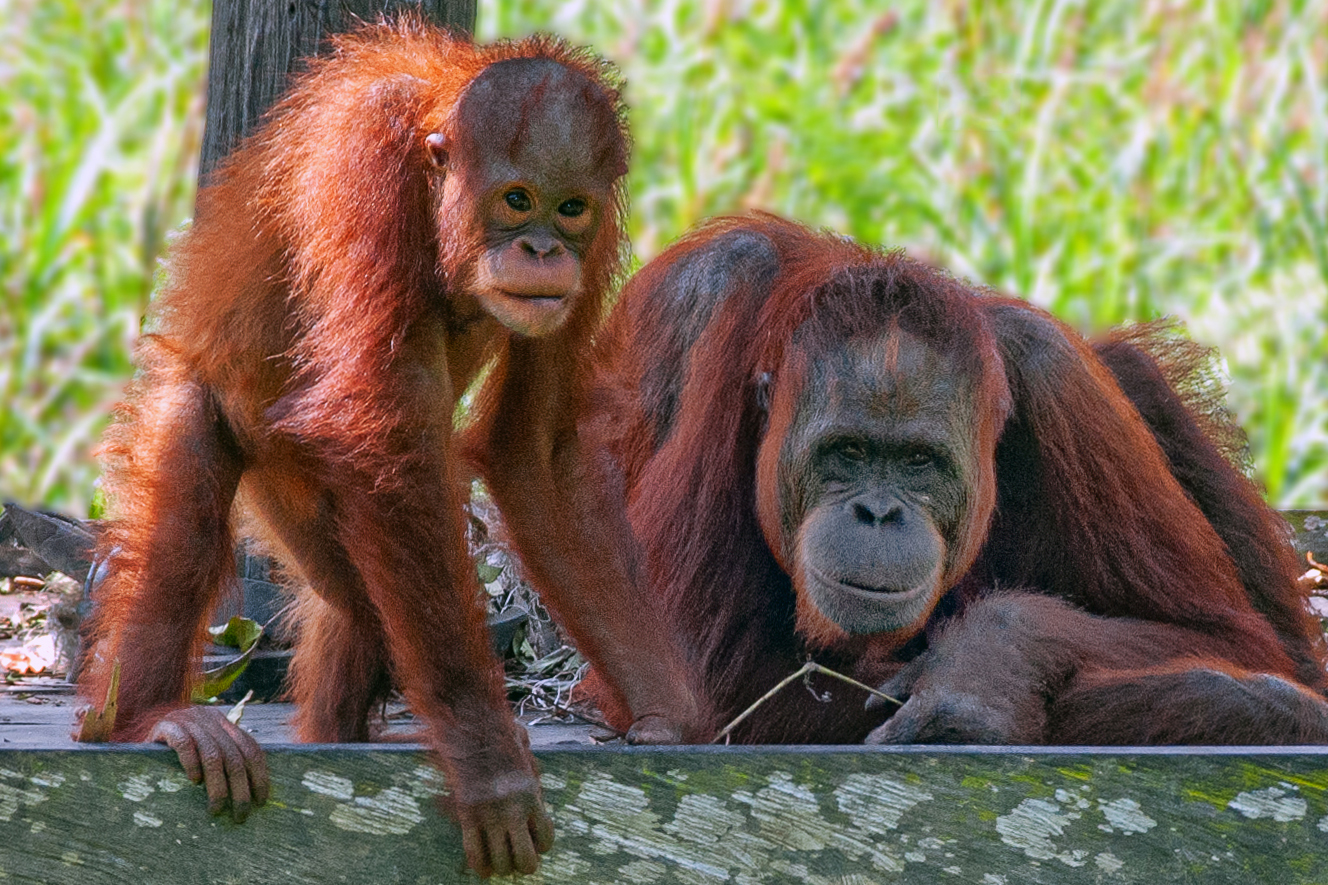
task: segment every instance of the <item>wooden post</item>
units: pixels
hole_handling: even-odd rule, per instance
[[[291,74],[300,70],[303,59],[326,49],[328,35],[351,29],[359,20],[370,21],[402,9],[416,9],[429,21],[472,34],[476,23],[476,0],[253,0],[214,0],[211,25],[207,107],[199,170],[201,185],[211,170],[249,134],[286,89]],[[275,589],[267,583],[266,566],[242,549],[240,598],[220,601],[210,620],[222,624],[232,615],[243,614],[265,623],[275,602]]]
[[[283,94],[291,73],[299,70],[300,60],[325,49],[327,36],[353,27],[357,20],[374,20],[378,15],[404,9],[417,9],[430,21],[473,34],[476,18],[476,0],[297,0],[213,0],[207,110],[199,174],[205,177],[256,125],[264,112]]]

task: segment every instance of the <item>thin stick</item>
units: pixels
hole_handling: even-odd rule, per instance
[[[612,732],[617,737],[624,737],[626,733],[618,730],[604,721],[576,711],[560,703],[557,698],[541,686],[521,683],[521,687],[525,688],[532,694],[539,694],[543,700],[550,704],[555,714],[570,716],[592,726]]]
[[[837,679],[902,707],[903,702],[867,685],[812,661],[807,661],[802,667],[781,681],[754,702],[718,733],[711,743],[719,743],[725,741],[732,730],[780,691],[798,679],[813,673],[819,673]]]

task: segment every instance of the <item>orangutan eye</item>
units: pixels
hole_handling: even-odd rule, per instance
[[[922,468],[932,466],[936,461],[936,457],[932,452],[925,449],[914,449],[905,453],[902,457],[902,463],[906,466],[912,468]]]
[[[578,198],[574,198],[563,201],[558,207],[558,211],[562,216],[570,218],[575,218],[583,214],[587,207],[585,200]]]
[[[867,451],[865,445],[858,441],[848,440],[837,445],[835,450],[838,455],[850,461],[864,461],[867,457]]]
[[[504,194],[504,199],[508,207],[517,212],[525,213],[531,211],[532,207],[532,202],[530,196],[524,191],[519,189],[515,189]]]

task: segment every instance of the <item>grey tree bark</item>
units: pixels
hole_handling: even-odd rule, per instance
[[[350,29],[360,20],[372,21],[382,14],[404,9],[418,9],[430,22],[473,34],[477,0],[213,0],[207,109],[199,172],[202,179],[257,125],[263,114],[283,93],[293,72],[300,70],[301,60],[326,49],[328,35]]]

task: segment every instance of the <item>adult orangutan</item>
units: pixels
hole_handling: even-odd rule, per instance
[[[716,727],[725,724],[809,657],[906,700],[901,709],[863,708],[862,693],[816,676],[812,692],[787,687],[737,727],[731,738],[748,742],[1178,743],[1286,743],[1328,740],[1322,637],[1304,608],[1286,528],[1204,431],[1204,420],[1172,385],[1196,356],[1155,329],[1120,335],[1094,349],[1070,329],[1026,303],[978,290],[898,252],[881,253],[765,215],[714,220],[675,245],[631,279],[610,322],[602,384],[628,417],[616,431],[600,421],[605,445],[624,469],[631,522],[642,547],[647,584],[682,633]],[[628,721],[609,701],[610,718]]]
[[[116,661],[123,666],[114,739],[164,741],[176,749],[192,778],[205,780],[211,808],[241,819],[269,790],[260,748],[214,710],[188,706],[190,672],[203,620],[232,567],[231,503],[237,496],[309,593],[301,600],[290,692],[298,705],[297,732],[302,741],[368,740],[368,712],[394,680],[403,690],[447,776],[469,864],[482,874],[533,870],[553,837],[526,740],[506,705],[500,668],[488,650],[481,593],[465,543],[463,509],[470,478],[462,453],[484,477],[532,581],[630,711],[632,742],[673,742],[691,735],[699,709],[655,615],[629,592],[635,580],[629,530],[614,502],[612,478],[583,451],[573,422],[588,381],[581,354],[602,318],[603,299],[625,255],[622,188],[629,144],[617,85],[606,64],[555,39],[539,37],[481,48],[405,17],[337,40],[334,56],[317,61],[200,197],[196,221],[172,252],[166,281],[139,349],[139,376],[105,444],[108,488],[118,516],[100,546],[112,569],[99,594],[83,696],[100,704]],[[463,436],[452,433],[458,398],[487,366]]]

